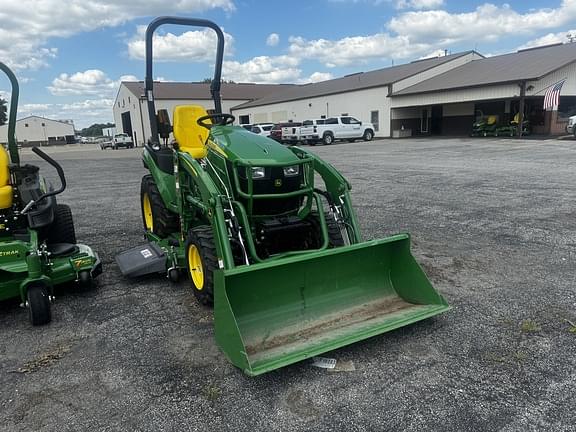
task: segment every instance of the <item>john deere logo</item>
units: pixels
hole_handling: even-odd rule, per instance
[[[282,179],[275,179],[274,183],[275,187],[281,187],[282,185]]]

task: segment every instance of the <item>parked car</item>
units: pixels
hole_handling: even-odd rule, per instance
[[[254,124],[251,129],[251,133],[252,132],[259,135],[265,136],[269,136],[271,130],[274,125],[273,123],[262,123],[260,124]]]
[[[100,142],[100,146],[102,150],[109,148],[116,150],[121,147],[128,148],[133,148],[134,146],[131,137],[125,133],[115,134],[111,141]]]
[[[286,142],[302,142],[307,143],[307,140],[302,137],[302,128],[307,127],[321,125],[325,124],[325,119],[314,119],[308,120],[303,121],[301,126],[296,128],[290,128],[290,127],[282,129],[283,133],[282,139]]]
[[[364,123],[351,116],[339,116],[325,119],[324,124],[311,125],[300,128],[300,139],[306,141],[312,145],[321,142],[327,145],[331,144],[336,140],[347,140],[351,142],[357,139],[363,139],[370,142],[374,136],[374,126],[370,123]]]
[[[566,126],[566,132],[569,134],[574,134],[576,137],[576,115],[570,117]]]
[[[282,133],[282,129],[285,127],[296,127],[301,126],[301,123],[297,122],[281,122],[283,123],[278,123],[276,124],[271,128],[269,137],[279,142],[285,142],[283,139]]]
[[[241,124],[240,126],[244,128],[249,131],[251,131],[251,130],[253,126],[253,124]]]

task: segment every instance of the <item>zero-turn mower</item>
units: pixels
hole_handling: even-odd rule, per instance
[[[56,195],[65,191],[66,181],[62,167],[43,151],[36,147],[31,150],[56,169],[61,183],[60,187],[56,190],[40,175],[38,166],[26,164],[21,166],[15,133],[19,88],[16,77],[6,65],[0,62],[0,70],[6,74],[12,86],[7,138],[9,154],[0,144],[0,300],[20,297],[23,305],[27,307],[32,325],[41,325],[50,322],[54,286],[73,281],[83,287],[92,287],[93,279],[103,270],[98,256],[88,246],[76,243],[75,231],[71,212],[69,206],[56,203]]]
[[[380,240],[363,242],[350,198],[350,184],[337,170],[314,154],[298,147],[288,147],[233,125],[234,116],[222,113],[220,88],[224,43],[222,31],[215,23],[206,20],[163,17],[153,21],[146,30],[146,67],[145,92],[152,135],[143,152],[143,163],[150,173],[143,177],[141,185],[141,206],[147,244],[129,250],[116,257],[120,270],[129,278],[160,271],[175,281],[181,271],[189,274],[194,294],[201,304],[214,304],[215,341],[231,362],[250,375],[257,375],[441,313],[450,308],[435,290],[411,254],[409,234],[401,234]],[[171,125],[168,111],[155,109],[152,66],[152,35],[162,24],[177,24],[212,28],[218,37],[215,73],[210,87],[215,109],[209,113],[201,106],[176,106]]]

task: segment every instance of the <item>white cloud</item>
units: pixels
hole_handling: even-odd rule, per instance
[[[471,12],[452,13],[442,10],[421,10],[404,12],[392,18],[387,24],[387,30],[371,35],[351,36],[336,40],[321,39],[309,40],[299,37],[290,37],[289,54],[299,59],[318,60],[328,67],[354,65],[372,60],[393,59],[407,59],[416,57],[427,57],[429,53],[440,52],[457,44],[472,44],[478,42],[495,42],[505,36],[530,36],[544,29],[561,27],[572,21],[576,13],[576,0],[563,0],[559,8],[532,9],[524,14],[514,10],[507,3],[500,6],[488,3],[479,6]],[[439,0],[400,0],[397,4],[423,9],[441,4]]]
[[[412,44],[407,36],[395,37],[387,33],[379,33],[373,35],[348,37],[334,41],[324,39],[310,40],[299,37],[291,37],[289,51],[296,58],[314,59],[324,63],[328,67],[344,66],[367,61],[371,59],[396,58],[407,58],[430,49],[428,44]]]
[[[0,14],[2,25],[0,32],[0,58],[7,59],[10,66],[16,69],[34,69],[44,66],[50,59],[57,55],[57,49],[45,46],[52,37],[67,37],[77,33],[105,27],[114,27],[135,18],[183,13],[194,13],[217,8],[232,12],[235,8],[232,0],[181,0],[174,2],[167,2],[163,0],[92,0],[88,1],[70,0],[65,6],[61,0],[3,0]]]
[[[308,77],[302,78],[297,81],[298,84],[302,84],[313,83],[329,80],[334,78],[333,74],[325,72],[314,72]]]
[[[396,9],[416,9],[420,10],[427,9],[435,9],[440,7],[444,5],[444,0],[396,0]]]
[[[52,85],[47,87],[51,94],[58,96],[85,95],[97,95],[103,97],[112,97],[117,91],[121,81],[138,81],[138,78],[132,75],[126,75],[122,76],[117,80],[113,80],[107,76],[106,72],[96,69],[92,69],[81,72],[77,72],[72,74],[62,73],[52,81]]]
[[[104,93],[108,93],[114,89],[116,85],[114,81],[109,78],[103,71],[94,69],[83,72],[77,72],[71,75],[63,73],[53,80],[52,85],[48,87],[49,91],[55,96],[78,95],[95,95]]]
[[[529,41],[522,45],[517,48],[520,49],[524,49],[541,46],[549,45],[559,43],[564,43],[568,42],[567,34],[576,35],[576,30],[568,30],[570,31],[555,33],[549,33],[543,36]]]
[[[470,12],[452,14],[441,10],[409,12],[393,18],[387,26],[400,37],[407,37],[411,43],[421,42],[446,44],[467,41],[497,41],[501,36],[512,35],[528,35],[538,30],[557,27],[572,19],[566,13],[576,12],[576,0],[565,0],[559,9],[538,9],[522,14],[515,11],[508,5],[498,6],[488,3],[478,6],[474,11]]]
[[[214,61],[217,44],[217,34],[211,29],[204,29],[195,31],[188,31],[178,35],[170,33],[162,34],[154,34],[153,41],[153,56],[155,61],[182,61],[197,62]],[[128,43],[128,51],[131,58],[136,59],[145,59],[145,26],[139,26],[136,34]],[[224,32],[225,46],[225,55],[231,54],[233,50],[233,46],[234,38],[229,34]]]
[[[300,60],[287,56],[278,56],[274,57],[264,56],[259,56],[243,63],[236,61],[225,61],[223,67],[223,78],[237,82],[274,83],[288,83],[293,82],[300,77],[301,71],[298,67]]]
[[[266,41],[266,45],[271,46],[277,46],[279,43],[280,38],[278,34],[276,33],[272,33],[267,37]]]

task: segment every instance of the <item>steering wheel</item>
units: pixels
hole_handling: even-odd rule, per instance
[[[214,113],[198,118],[197,124],[207,129],[211,129],[212,126],[217,125],[222,126],[232,124],[235,120],[235,116],[225,113]],[[210,123],[205,122],[210,119]]]

